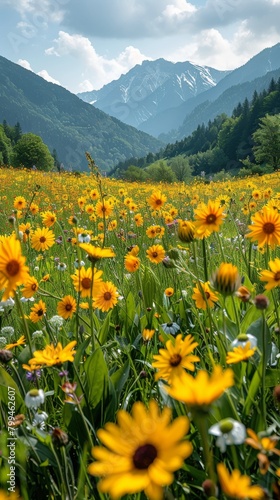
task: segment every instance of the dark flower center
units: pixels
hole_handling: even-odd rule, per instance
[[[157,252],[153,252],[152,255],[152,257],[157,258],[158,257],[158,253]]]
[[[18,261],[14,260],[11,260],[6,266],[6,270],[8,275],[13,277],[17,275],[20,269],[20,265],[19,265]]]
[[[43,309],[39,309],[37,312],[38,317],[42,316],[44,313]]]
[[[139,470],[147,469],[154,461],[157,456],[157,451],[155,447],[153,445],[149,444],[145,444],[145,445],[139,447],[136,451],[133,457],[133,462],[136,469],[141,469]]]
[[[90,289],[91,285],[91,279],[86,277],[81,280],[81,284],[84,289]]]
[[[155,205],[161,205],[162,203],[163,202],[159,199],[157,199],[155,203],[157,204]]]
[[[275,273],[274,278],[275,281],[279,281],[280,279],[280,271],[279,271]]]
[[[175,367],[179,366],[182,360],[182,357],[177,353],[173,355],[172,355],[170,359],[170,366]]]
[[[209,224],[211,224],[215,222],[216,220],[216,215],[214,214],[211,214],[207,215],[206,219],[206,223]]]
[[[266,234],[270,234],[274,233],[275,229],[275,225],[273,223],[269,222],[268,222],[263,225],[263,232]]]
[[[39,240],[41,243],[45,243],[46,239],[44,236],[41,236]]]
[[[34,291],[38,290],[37,289],[37,287],[36,283],[34,283],[31,285],[31,289]]]
[[[209,299],[210,297],[210,293],[206,291],[204,292],[205,294],[206,299]]]
[[[108,301],[111,300],[112,296],[110,292],[105,292],[104,295],[104,300]]]
[[[67,305],[66,303],[65,310],[67,311],[71,311],[72,310],[72,306],[69,302]]]

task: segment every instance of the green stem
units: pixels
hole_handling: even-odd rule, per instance
[[[208,275],[207,262],[207,258],[206,245],[205,238],[202,239],[203,258],[204,274],[204,279],[206,283],[208,280]]]
[[[209,445],[208,437],[207,420],[205,414],[196,414],[194,417],[195,424],[196,424],[199,431],[203,449],[204,460],[205,464],[206,472],[213,484],[213,489],[215,488],[216,480],[213,464],[213,459],[211,451]]]
[[[265,391],[265,385],[266,365],[267,361],[266,357],[267,357],[266,349],[265,328],[265,315],[263,310],[262,313],[262,363],[262,412],[262,416],[265,423],[266,423],[266,412]]]

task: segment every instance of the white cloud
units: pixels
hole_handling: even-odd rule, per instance
[[[43,78],[47,81],[51,83],[58,84],[56,85],[61,85],[59,81],[50,76],[47,71],[43,69],[37,73],[37,75],[42,77]]]
[[[30,64],[27,60],[21,59],[20,59],[17,61],[17,65],[18,64],[24,68],[33,72],[33,70]]]
[[[59,81],[50,76],[48,72],[44,69],[40,71],[37,73],[33,70],[28,60],[20,59],[17,62],[17,64],[30,71],[31,71],[44,79],[49,82],[59,85],[61,85]]]
[[[98,54],[91,43],[89,39],[78,34],[71,35],[60,30],[58,38],[54,40],[54,45],[45,51],[46,55],[61,57],[71,56],[82,63],[86,77],[85,81],[80,84],[88,87],[91,85],[93,89],[97,90],[104,85],[119,77],[137,64],[139,64],[144,60],[150,59],[133,46],[126,47],[115,59],[109,59]]]
[[[0,0],[0,4],[7,5],[11,7],[18,12],[23,19],[27,19],[30,24],[38,25],[44,23],[53,22],[58,23],[62,21],[65,13],[65,7],[62,5],[68,3],[69,0],[40,0],[40,2],[37,0]]]
[[[87,79],[86,79],[79,84],[78,89],[79,87],[79,92],[86,92],[94,90],[94,88],[91,82]]]

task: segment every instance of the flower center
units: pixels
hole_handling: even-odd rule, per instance
[[[90,289],[91,285],[91,279],[86,277],[81,280],[81,284],[84,289]]]
[[[158,257],[158,253],[157,252],[153,252],[152,255],[152,257],[157,258]]]
[[[72,309],[72,305],[70,304],[66,304],[65,309],[67,311],[71,311]]]
[[[274,278],[275,281],[279,281],[280,279],[280,271],[279,271],[275,273]]]
[[[18,261],[14,260],[11,260],[6,266],[6,270],[8,275],[13,277],[17,275],[20,269],[20,265],[19,265]]]
[[[175,367],[179,366],[182,360],[181,354],[180,356],[177,352],[176,354],[172,355],[170,359],[170,366]]]
[[[211,224],[215,222],[216,220],[216,215],[214,214],[211,214],[207,215],[206,219],[206,223],[209,224]]]
[[[39,240],[41,243],[45,243],[46,239],[44,236],[41,236]]]
[[[34,282],[31,286],[31,288],[34,292],[35,291],[37,290],[37,286]]]
[[[136,469],[141,469],[139,470],[147,469],[154,461],[157,456],[157,451],[155,447],[153,445],[149,444],[145,444],[145,445],[139,447],[136,451],[133,457],[133,462]]]
[[[270,234],[274,233],[275,229],[275,225],[273,223],[269,222],[268,222],[263,225],[263,232],[266,234]]]
[[[161,205],[162,203],[163,202],[159,199],[156,200],[156,205]]]
[[[204,292],[205,294],[206,299],[209,299],[210,297],[210,293],[206,291]]]
[[[112,296],[110,292],[105,292],[104,295],[104,300],[108,301],[111,300]]]
[[[44,313],[45,312],[41,309],[40,308],[37,312],[38,317],[43,315]]]

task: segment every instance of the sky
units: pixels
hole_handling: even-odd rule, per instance
[[[74,93],[100,89],[104,85],[126,73],[137,64],[141,64],[143,60],[163,58],[172,62],[187,61],[222,70],[234,69],[242,65],[259,52],[280,42],[280,0],[79,0],[0,0],[1,55],[52,82],[61,85]]]

